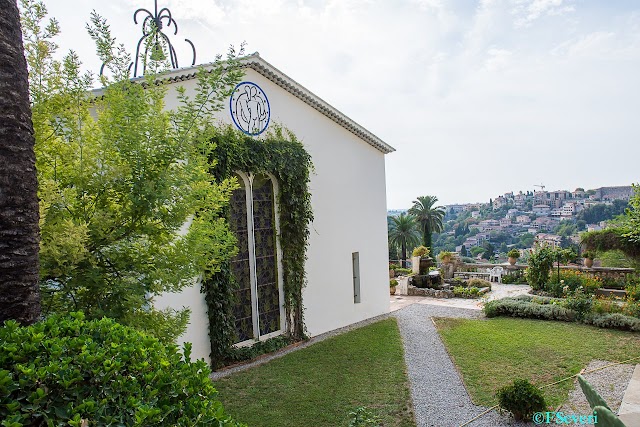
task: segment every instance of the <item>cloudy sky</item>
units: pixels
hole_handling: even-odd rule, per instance
[[[245,41],[247,53],[256,53],[398,150],[386,157],[388,208],[408,208],[417,195],[436,195],[442,204],[485,201],[507,191],[534,190],[534,184],[544,184],[548,190],[624,185],[640,182],[640,2],[634,0],[327,0],[159,0],[159,7],[168,6],[179,25],[179,36],[191,39],[197,48],[198,63],[209,62],[229,47]],[[61,50],[75,49],[89,70],[97,71],[100,67],[84,25],[93,9],[107,19],[115,36],[133,50],[140,36],[140,27],[133,24],[132,13],[137,7],[153,8],[153,0],[82,0],[44,0],[51,14],[61,22],[62,34],[58,40]],[[174,44],[184,65],[188,61],[189,47],[179,41]]]

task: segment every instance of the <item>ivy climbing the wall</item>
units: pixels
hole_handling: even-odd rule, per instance
[[[287,337],[282,337],[274,341],[282,345],[305,338],[305,329],[303,315],[302,289],[306,282],[305,265],[310,223],[313,219],[309,186],[310,173],[313,167],[311,158],[302,145],[290,131],[274,126],[264,139],[255,139],[228,126],[218,130],[211,141],[214,145],[211,156],[211,173],[216,181],[221,182],[232,177],[236,171],[252,173],[269,173],[277,179],[279,191],[278,198],[280,227],[280,244],[282,252],[284,303]],[[235,304],[234,290],[237,285],[232,273],[229,260],[224,260],[218,270],[208,275],[202,286],[208,310],[211,347],[211,365],[215,368],[237,361],[247,354],[254,355],[255,352],[239,351],[233,347],[235,337],[233,309]],[[261,346],[273,350],[273,345]]]

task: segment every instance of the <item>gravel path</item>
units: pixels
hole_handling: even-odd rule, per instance
[[[607,403],[614,413],[617,413],[622,402],[627,387],[634,371],[635,365],[625,364],[611,366],[601,370],[584,374],[585,378],[590,384]],[[575,386],[574,390],[570,392],[568,400],[559,410],[565,413],[582,414],[589,414],[592,412],[585,396],[577,380],[574,380]],[[610,364],[613,362],[593,360],[586,368],[587,372],[593,369],[599,368]],[[586,426],[593,426],[593,424],[582,424]]]
[[[394,313],[398,320],[404,343],[406,361],[417,427],[456,427],[466,422],[487,409],[473,404],[454,365],[449,356],[430,317],[481,318],[483,314],[477,310],[418,304],[413,304]],[[486,427],[523,425],[493,411],[468,425],[470,427]]]

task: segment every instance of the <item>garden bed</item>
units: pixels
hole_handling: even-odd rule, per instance
[[[521,296],[491,301],[486,304],[483,309],[487,317],[493,317],[504,316],[572,322],[579,322],[603,328],[640,332],[640,305],[636,302],[632,302],[619,304],[614,301],[594,299],[581,295],[564,299],[540,296],[522,295]]]

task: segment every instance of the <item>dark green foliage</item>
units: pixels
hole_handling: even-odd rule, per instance
[[[576,220],[585,222],[589,224],[596,224],[602,221],[607,221],[612,219],[619,215],[624,214],[628,204],[625,200],[614,200],[612,205],[605,205],[604,203],[595,205],[578,212],[576,216]]]
[[[548,247],[543,247],[531,254],[528,261],[527,278],[528,282],[534,290],[541,290],[549,280],[549,273],[555,259],[555,251]]]
[[[306,282],[305,265],[310,223],[314,220],[311,205],[311,197],[308,186],[313,165],[310,156],[292,133],[275,126],[265,138],[259,140],[246,135],[228,126],[217,131],[212,140],[214,147],[211,153],[212,166],[210,171],[216,181],[222,181],[232,177],[235,171],[258,173],[267,172],[274,176],[279,187],[278,201],[280,221],[280,241],[283,257],[282,261],[284,282],[285,306],[287,330],[291,337],[298,340],[306,337],[303,316],[302,289]],[[209,315],[212,353],[212,365],[216,368],[237,358],[231,354],[235,351],[231,346],[234,341],[232,306],[234,281],[230,270],[227,266],[214,274],[202,287],[207,302]]]
[[[262,341],[260,341],[251,346],[237,348],[232,352],[231,357],[234,362],[240,362],[254,359],[261,355],[265,354],[272,353],[298,341],[298,340],[288,336],[282,335]]]
[[[516,379],[513,383],[500,389],[496,394],[499,401],[500,408],[511,412],[516,420],[530,419],[535,412],[541,412],[546,410],[546,403],[542,391],[525,379]]]
[[[212,369],[217,369],[235,358],[233,356],[234,349],[232,347],[235,341],[235,331],[233,309],[236,302],[234,291],[236,284],[235,278],[232,274],[229,261],[225,261],[221,265],[218,271],[210,276],[207,280],[202,283],[201,291],[204,295],[209,319],[209,334],[211,345],[211,351],[210,356]]]
[[[388,239],[390,247],[394,249],[397,257],[398,249],[400,252],[402,267],[407,267],[407,252],[420,243],[420,234],[417,228],[418,225],[414,216],[404,213],[399,214],[401,215],[388,217]]]
[[[624,236],[625,230],[618,228],[609,228],[604,230],[588,232],[581,235],[581,243],[591,250],[599,251],[620,250],[626,255],[634,259],[640,259],[640,243],[635,241],[627,240]]]
[[[217,392],[209,378],[210,370],[203,361],[188,362],[190,347],[186,345],[184,359],[175,345],[164,346],[158,339],[108,319],[85,321],[82,313],[73,313],[70,318],[56,315],[29,327],[19,327],[13,320],[0,329],[0,419],[5,420],[3,425],[18,426],[62,425],[81,426],[84,420],[90,420],[92,425],[161,426],[191,426],[195,425],[232,426],[238,425],[225,415],[221,404],[217,399]]]
[[[421,231],[422,233],[423,245],[433,251],[432,242],[432,233],[438,233],[444,230],[443,218],[445,214],[444,207],[434,205],[438,202],[438,198],[434,196],[418,196],[417,200],[413,201],[414,205],[410,208],[408,212],[416,217],[417,221],[420,225]]]
[[[578,375],[577,378],[581,388],[587,399],[591,408],[593,409],[597,406],[606,407],[604,408],[610,409],[606,402],[597,392],[586,380],[582,375]]]

